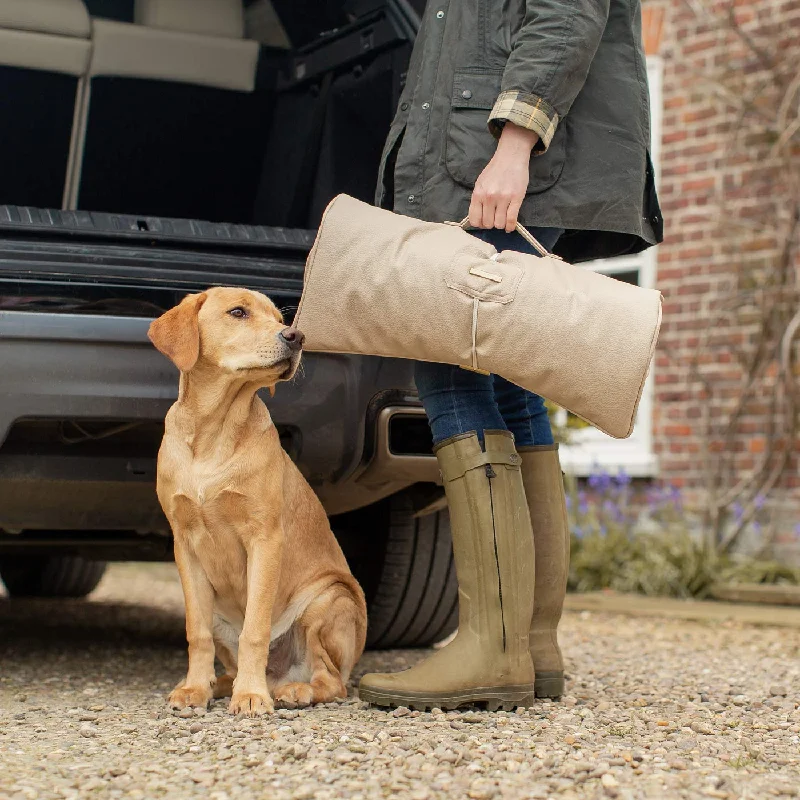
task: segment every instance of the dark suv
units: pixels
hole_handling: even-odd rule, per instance
[[[7,109],[0,128],[0,280],[0,574],[10,595],[83,596],[97,584],[108,560],[170,560],[171,536],[153,490],[164,413],[176,396],[177,372],[146,340],[148,323],[187,294],[214,285],[239,285],[265,292],[291,317],[301,292],[304,263],[323,207],[339,191],[370,201],[382,146],[403,82],[421,4],[397,0],[272,0],[240,4],[235,0],[61,0],[57,16],[48,0],[11,4],[0,23],[0,40],[12,43],[0,67]],[[371,646],[425,646],[447,635],[455,626],[457,598],[449,531],[427,424],[413,387],[411,362],[362,357],[307,354],[301,376],[266,400],[287,449],[318,493],[369,601]]]

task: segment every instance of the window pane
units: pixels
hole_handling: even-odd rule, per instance
[[[611,277],[630,284],[639,285],[639,271],[637,270],[624,271],[626,272],[613,273]]]

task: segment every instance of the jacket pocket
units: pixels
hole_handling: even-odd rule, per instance
[[[480,174],[495,153],[497,142],[488,129],[489,115],[501,90],[503,70],[463,70],[455,73],[445,145],[445,166],[451,177],[460,185],[472,188]],[[564,166],[566,130],[560,124],[548,149],[544,154],[530,158],[530,176],[527,193],[532,194],[544,191],[556,183]]]
[[[502,304],[508,304],[515,299],[524,271],[516,264],[503,262],[503,253],[495,252],[490,258],[484,258],[470,251],[456,253],[445,275],[445,280],[448,287],[477,300]]]

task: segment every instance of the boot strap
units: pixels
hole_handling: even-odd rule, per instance
[[[471,470],[488,465],[500,465],[520,469],[521,457],[515,452],[509,453],[489,450],[453,460],[446,464],[441,464],[441,473],[444,481],[449,482],[459,479]]]

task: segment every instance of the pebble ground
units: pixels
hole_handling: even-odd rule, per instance
[[[378,711],[353,698],[344,703],[305,710],[278,710],[274,716],[257,720],[231,718],[220,700],[206,714],[170,713],[164,699],[185,668],[181,594],[171,565],[122,565],[111,568],[90,602],[0,601],[0,800],[37,800],[41,798],[171,798],[314,800],[397,797],[418,800],[438,798],[743,798],[800,797],[800,630],[639,618],[583,612],[565,615],[562,639],[569,662],[568,694],[561,703],[542,703],[517,713]],[[396,669],[415,663],[424,653],[395,651],[365,654],[358,671]]]

